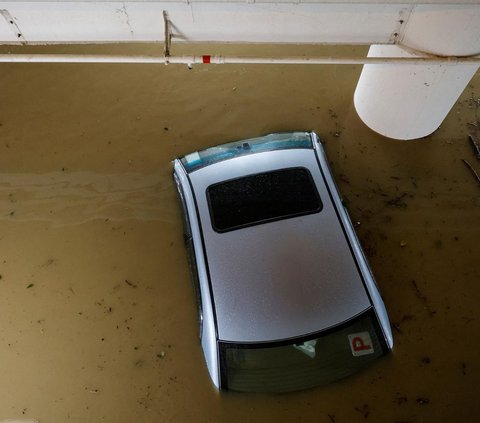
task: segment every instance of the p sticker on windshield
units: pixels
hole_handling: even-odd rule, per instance
[[[348,334],[349,343],[353,356],[361,356],[375,353],[369,332],[359,332],[361,333]]]

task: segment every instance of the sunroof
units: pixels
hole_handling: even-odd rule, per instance
[[[244,227],[297,216],[319,212],[322,208],[322,203],[310,172],[305,168],[296,167],[255,174],[215,184],[207,188],[207,195],[212,225],[216,232],[225,232]]]

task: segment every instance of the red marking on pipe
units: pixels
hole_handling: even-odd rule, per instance
[[[211,62],[211,56],[209,55],[203,55],[202,58],[203,64],[210,64]]]

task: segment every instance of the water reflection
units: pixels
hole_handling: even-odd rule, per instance
[[[176,203],[169,201],[173,187],[171,181],[162,175],[151,175],[142,173],[104,174],[92,172],[69,172],[63,171],[37,174],[18,173],[2,174],[0,178],[0,219],[15,221],[47,221],[54,225],[79,224],[98,219],[107,219],[113,221],[132,219],[173,221],[177,219]]]

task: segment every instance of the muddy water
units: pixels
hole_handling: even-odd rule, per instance
[[[426,139],[407,143],[388,140],[370,131],[359,121],[352,104],[353,92],[360,70],[358,66],[279,67],[255,66],[200,66],[104,65],[0,65],[0,419],[37,419],[41,422],[168,422],[270,421],[307,422],[436,422],[471,421],[478,413],[479,290],[480,186],[462,158],[480,172],[480,165],[467,141],[468,132],[480,137],[480,80],[477,74],[438,132]],[[294,129],[314,129],[325,139],[326,149],[384,297],[394,328],[395,352],[361,374],[326,387],[287,395],[218,394],[211,386],[197,338],[194,300],[182,238],[180,215],[171,178],[170,161],[176,156],[225,141]],[[318,54],[332,52],[320,47],[202,47],[197,52],[244,54]],[[96,47],[30,48],[34,51],[161,53],[161,47],[116,46]],[[343,49],[345,53],[363,54],[366,49]],[[177,54],[189,50],[175,46]]]

